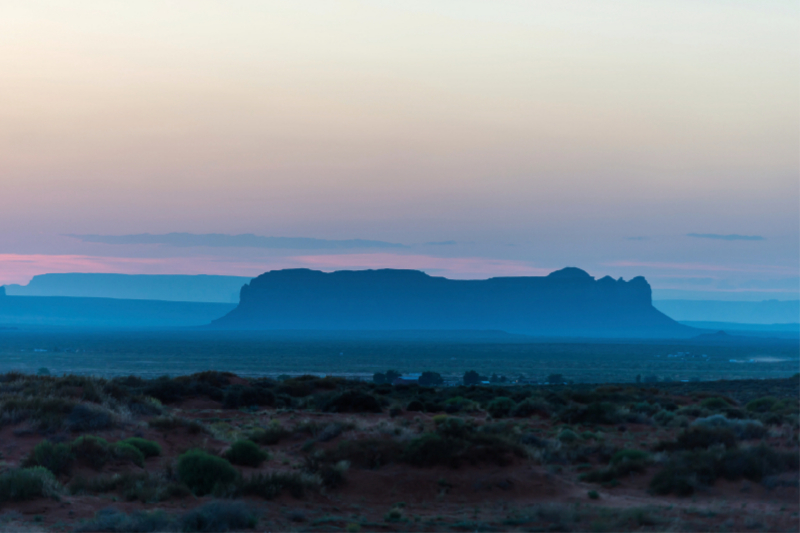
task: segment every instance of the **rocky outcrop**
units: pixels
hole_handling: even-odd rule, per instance
[[[544,277],[508,277],[483,280],[452,280],[412,270],[380,270],[324,272],[305,269],[293,269],[268,272],[254,279],[241,289],[239,305],[227,315],[213,322],[210,327],[217,329],[307,330],[494,330],[544,336],[619,337],[680,337],[696,334],[694,329],[679,324],[652,307],[650,286],[643,277],[637,277],[627,282],[606,277],[597,280],[581,269],[565,268]]]

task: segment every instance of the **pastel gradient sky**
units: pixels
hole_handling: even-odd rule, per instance
[[[254,275],[269,269],[298,266],[326,269],[384,267],[420,268],[435,274],[461,278],[541,274],[571,264],[598,276],[647,276],[659,298],[796,299],[800,291],[800,8],[795,0],[512,1],[435,0],[371,1],[70,1],[6,0],[0,3],[0,283],[26,283],[32,275],[48,272],[203,273]],[[77,236],[163,235],[175,232],[346,240],[363,239],[405,245],[401,247],[261,247],[102,242]]]

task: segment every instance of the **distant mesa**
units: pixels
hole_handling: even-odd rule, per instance
[[[237,303],[240,289],[252,278],[246,277],[206,275],[134,275],[111,273],[53,273],[34,276],[28,285],[7,285],[7,295],[12,296],[56,296],[94,298],[104,298],[198,302]]]
[[[414,330],[497,330],[520,334],[561,337],[692,337],[698,330],[677,323],[652,306],[650,286],[644,278],[638,277],[626,282],[607,277],[597,280],[580,268],[568,267],[544,277],[502,277],[483,280],[455,280],[431,276],[420,271],[387,269],[377,270],[324,272],[305,269],[275,270],[261,275],[242,287],[239,305],[225,316],[213,322],[209,327],[216,329],[267,330],[340,330],[363,331]]]

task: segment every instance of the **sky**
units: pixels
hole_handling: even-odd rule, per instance
[[[545,274],[565,266],[579,266],[596,276],[647,277],[657,298],[753,300],[800,298],[800,8],[795,0],[515,1],[432,0],[374,1],[61,1],[6,0],[0,4],[0,283],[26,283],[33,275],[51,272],[195,273],[253,275],[276,268],[417,268],[453,279]]]

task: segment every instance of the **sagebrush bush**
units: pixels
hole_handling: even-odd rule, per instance
[[[274,420],[265,428],[256,428],[248,434],[249,439],[259,444],[268,445],[276,444],[281,440],[289,436],[290,432],[282,427],[280,423],[276,420]]]
[[[769,412],[778,401],[776,397],[768,396],[766,397],[762,397],[751,401],[746,404],[745,408],[749,411],[759,413],[764,413]]]
[[[162,452],[161,446],[156,442],[138,437],[132,437],[121,441],[121,443],[128,444],[135,447],[143,454],[145,458],[160,456]]]
[[[495,418],[502,418],[508,416],[516,405],[516,404],[511,398],[505,397],[497,397],[487,404],[487,411]]]
[[[136,447],[123,441],[121,441],[114,444],[112,452],[115,458],[130,461],[140,467],[144,467],[144,454]]]
[[[445,437],[454,438],[465,438],[469,435],[474,432],[474,424],[471,420],[468,422],[461,418],[442,415],[439,415],[434,418],[437,433],[438,433]]]
[[[657,494],[665,494],[674,493],[680,496],[691,495],[698,487],[712,485],[720,476],[733,481],[743,478],[757,482],[768,476],[787,471],[796,471],[800,465],[800,459],[796,453],[777,451],[765,445],[760,445],[755,447],[731,449],[716,448],[707,450],[684,451],[673,455],[661,471],[655,475],[650,484],[650,490]]]
[[[105,508],[96,512],[93,519],[82,522],[74,531],[79,532],[127,533],[134,532],[159,532],[178,531],[175,518],[160,510],[135,512],[129,515],[112,508]]]
[[[761,421],[748,419],[728,419],[725,415],[717,414],[709,417],[696,419],[691,425],[709,428],[720,428],[730,430],[735,434],[737,438],[746,440],[764,437],[766,433],[766,429]]]
[[[85,435],[75,439],[70,445],[71,449],[77,460],[97,470],[102,469],[111,457],[111,446],[105,439],[91,435]]]
[[[225,457],[233,464],[244,466],[257,467],[269,458],[269,454],[259,448],[257,444],[250,440],[243,439],[235,442],[226,453]]]
[[[550,412],[549,406],[544,400],[536,400],[531,398],[527,398],[514,406],[510,414],[514,417],[529,417],[534,415],[549,416]]]
[[[731,407],[731,403],[725,399],[718,397],[713,397],[704,399],[700,403],[700,407],[708,410],[717,411],[725,409]]]
[[[75,458],[69,445],[63,444],[55,444],[46,439],[36,445],[26,461],[26,465],[33,466],[40,466],[45,468],[56,476],[69,473]]]
[[[114,414],[106,409],[99,406],[92,406],[85,404],[77,404],[72,410],[67,420],[67,424],[70,430],[74,432],[82,432],[103,430],[115,427],[116,423],[116,418]]]
[[[275,404],[276,400],[276,394],[270,390],[260,387],[238,385],[234,385],[228,389],[225,393],[223,401],[223,407],[227,409],[235,409],[243,407],[259,406],[271,406]]]
[[[34,467],[9,470],[0,474],[0,502],[20,501],[43,497],[57,497],[60,487],[53,473],[44,467],[36,466]]]
[[[236,469],[225,459],[210,454],[200,449],[192,449],[179,456],[177,469],[179,478],[194,494],[201,496],[211,493],[217,485],[227,485],[235,482],[239,475]]]
[[[360,413],[364,412],[373,413],[378,413],[382,411],[381,405],[378,399],[374,396],[358,390],[349,390],[333,397],[326,406],[324,410],[331,412],[347,412]]]
[[[560,432],[558,436],[558,440],[566,444],[571,444],[580,440],[580,438],[573,430],[569,429],[565,429]]]

